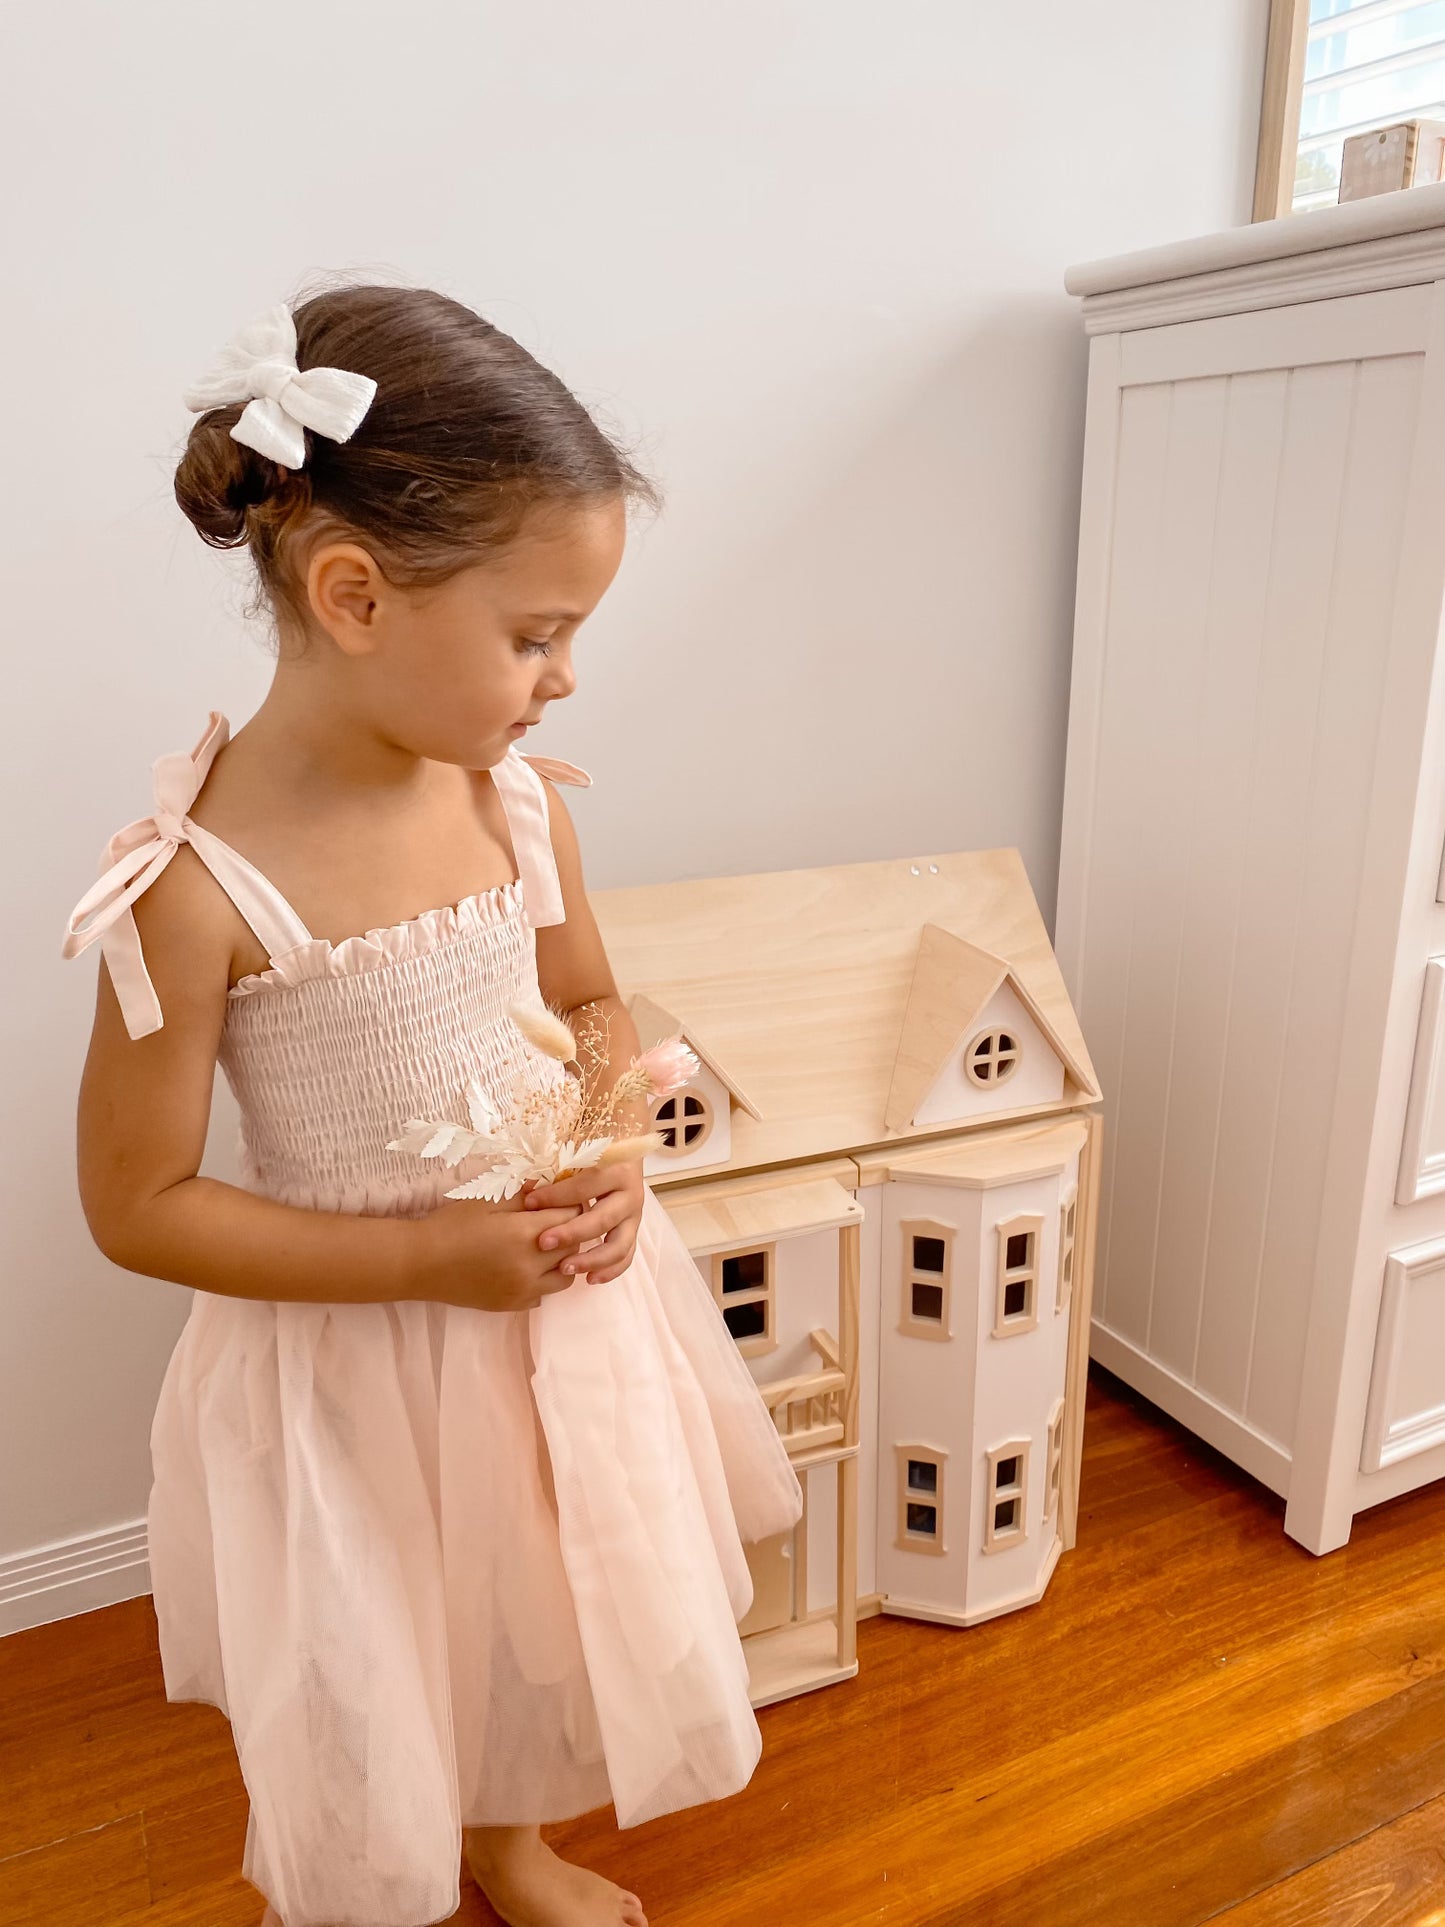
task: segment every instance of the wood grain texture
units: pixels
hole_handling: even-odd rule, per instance
[[[1280,1533],[1281,1501],[1096,1367],[1091,1374],[1076,1553],[1060,1566],[1042,1603],[966,1631],[880,1616],[858,1626],[858,1678],[761,1710],[765,1753],[750,1785],[736,1797],[618,1834],[609,1809],[545,1831],[555,1847],[640,1891],[657,1927],[742,1927],[767,1918],[807,1927],[886,1921],[901,1927],[1131,1927],[1421,1927],[1445,1910],[1445,1597],[1439,1584],[1445,1493],[1429,1487],[1362,1516],[1349,1547],[1318,1561]],[[165,1704],[148,1598],[0,1640],[0,1922],[5,1927],[257,1927],[264,1909],[238,1873],[247,1811],[224,1720],[209,1707]],[[467,1883],[457,1927],[495,1927],[495,1918]]]
[[[1289,215],[1292,207],[1310,0],[1270,0],[1252,217],[1256,223]]]
[[[1060,1172],[1088,1139],[1090,1118],[1098,1113],[1077,1113],[1069,1116],[961,1137],[940,1146],[867,1153],[854,1160],[862,1186],[893,1179],[915,1183],[936,1178],[950,1187],[984,1188]]]
[[[1093,1092],[1098,1082],[1018,850],[1002,849],[698,880],[591,893],[591,902],[623,997],[642,994],[671,1013],[745,1088],[762,1117],[733,1112],[730,1159],[703,1177],[956,1133],[957,1124],[891,1134],[884,1120],[922,933],[930,922],[1005,960]],[[982,1129],[1027,1113],[1003,1108],[969,1127]],[[1080,1102],[1066,1093],[1064,1100],[1032,1108],[1032,1113],[1066,1111]]]
[[[863,1210],[833,1178],[811,1178],[793,1185],[764,1188],[754,1192],[700,1199],[690,1191],[679,1194],[676,1201],[663,1199],[673,1223],[694,1258],[747,1245],[859,1223]]]

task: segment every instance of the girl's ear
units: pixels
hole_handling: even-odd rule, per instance
[[[306,581],[308,600],[316,620],[347,655],[372,654],[379,642],[378,606],[387,585],[372,555],[355,542],[333,542],[320,545],[309,560]]]

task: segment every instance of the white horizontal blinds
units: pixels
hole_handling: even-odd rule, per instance
[[[1311,0],[1293,205],[1296,211],[1337,202],[1343,141],[1352,135],[1413,117],[1445,118],[1445,0]]]

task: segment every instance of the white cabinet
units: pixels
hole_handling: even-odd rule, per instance
[[[1317,1553],[1345,1543],[1355,1512],[1445,1474],[1445,671],[1445,184],[1260,225],[1070,272],[1091,340],[1074,651],[1055,949],[1099,1074],[1105,1113],[1091,1354],[1286,1498],[1286,1530]]]

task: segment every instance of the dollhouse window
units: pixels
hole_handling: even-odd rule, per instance
[[[984,1552],[991,1553],[1007,1549],[1022,1542],[1027,1536],[1026,1501],[1030,1447],[1030,1441],[1018,1440],[990,1450],[987,1456],[988,1465],[986,1494]]]
[[[681,1157],[698,1149],[707,1141],[714,1120],[712,1105],[702,1092],[692,1088],[686,1088],[671,1095],[655,1100],[651,1106],[651,1126],[663,1137],[663,1146],[658,1155],[664,1157]]]
[[[1060,1205],[1060,1251],[1056,1299],[1056,1312],[1066,1311],[1071,1300],[1076,1236],[1077,1186],[1071,1186]]]
[[[984,1089],[991,1089],[1008,1079],[1017,1070],[1021,1057],[1021,1043],[1017,1030],[997,1026],[975,1036],[965,1048],[964,1063],[966,1074],[973,1084]]]
[[[901,1302],[899,1328],[905,1335],[949,1339],[953,1226],[930,1220],[905,1220],[900,1224],[901,1250]]]
[[[944,1470],[947,1454],[943,1449],[915,1442],[897,1444],[898,1481],[897,1490],[898,1520],[896,1543],[899,1549],[944,1554]]]
[[[1060,1495],[1064,1428],[1064,1402],[1061,1398],[1055,1403],[1049,1419],[1045,1486],[1044,1521],[1054,1520],[1058,1515]]]
[[[993,1334],[998,1338],[1036,1329],[1040,1247],[1044,1220],[1041,1214],[1023,1214],[998,1224],[997,1290]]]
[[[764,1245],[713,1255],[713,1291],[726,1325],[743,1357],[755,1355],[774,1349],[778,1343],[775,1316],[775,1245]]]

